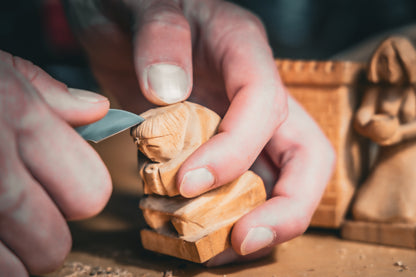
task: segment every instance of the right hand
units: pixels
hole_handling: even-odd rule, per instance
[[[29,274],[40,274],[52,271],[62,264],[71,247],[71,236],[65,220],[80,219],[95,215],[103,208],[111,193],[111,180],[107,170],[98,155],[71,127],[91,123],[103,117],[108,110],[109,103],[106,98],[89,92],[69,89],[63,84],[55,80],[38,67],[27,61],[4,52],[0,51],[0,229],[0,272],[6,276],[25,276]]]

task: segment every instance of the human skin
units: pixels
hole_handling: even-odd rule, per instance
[[[109,102],[105,97],[84,91],[70,90],[63,84],[53,79],[38,67],[27,61],[4,52],[0,51],[0,212],[0,271],[2,276],[25,276],[29,274],[40,274],[52,271],[62,264],[71,247],[71,237],[66,221],[85,218],[97,214],[105,205],[111,192],[111,181],[107,170],[96,152],[74,131],[72,127],[94,122],[104,116],[108,110]]]
[[[227,2],[211,0],[175,1],[170,0],[154,1],[92,1],[66,0],[66,7],[74,30],[85,49],[94,73],[105,92],[115,96],[124,109],[139,113],[157,105],[164,105],[188,99],[201,104],[220,114],[223,118],[216,135],[200,147],[183,163],[177,175],[178,189],[183,196],[192,197],[233,180],[249,169],[263,149],[271,162],[273,173],[278,177],[268,201],[237,222],[232,233],[232,249],[214,258],[206,265],[212,266],[242,260],[258,258],[270,252],[271,247],[302,234],[306,229],[322,195],[333,168],[334,154],[332,147],[319,128],[310,117],[287,93],[279,77],[265,31],[260,21],[248,11]]]

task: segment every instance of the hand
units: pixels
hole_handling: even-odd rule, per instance
[[[265,256],[270,253],[272,247],[301,235],[308,227],[312,216],[318,205],[325,188],[333,171],[335,156],[333,148],[318,126],[297,102],[289,96],[289,115],[287,119],[273,135],[262,154],[263,161],[269,161],[269,167],[264,167],[261,171],[270,170],[263,175],[274,176],[278,179],[271,189],[270,197],[266,202],[239,220],[234,226],[231,239],[233,247],[210,260],[206,265],[215,266],[232,262],[240,262]]]
[[[242,244],[251,227],[260,226],[270,227],[274,234],[267,246],[271,246],[301,234],[305,229],[322,194],[332,168],[333,154],[331,147],[316,125],[292,100],[292,114],[286,123],[279,127],[287,116],[287,94],[282,84],[261,22],[249,12],[228,2],[192,0],[174,1],[169,0],[157,1],[95,1],[96,6],[91,5],[85,6],[86,1],[68,0],[70,13],[74,28],[87,52],[93,71],[104,90],[115,95],[124,108],[139,113],[152,106],[144,102],[145,98],[155,104],[162,105],[184,100],[189,96],[192,90],[191,101],[200,103],[224,116],[217,135],[199,148],[184,162],[177,175],[178,189],[183,196],[192,197],[233,180],[249,169],[269,140],[267,151],[274,161],[276,170],[282,172],[273,192],[273,198],[237,223],[233,232],[233,247],[237,253],[244,254],[261,249],[266,245],[254,240],[245,240],[245,245],[257,245],[242,250]],[[221,262],[231,262],[235,256]]]
[[[77,90],[68,90],[66,86],[52,78],[39,68],[27,61],[0,51],[0,219],[0,272],[5,276],[24,276],[49,272],[61,265],[71,247],[71,236],[65,220],[86,218],[99,212],[104,206],[111,192],[111,183],[109,175],[99,156],[71,127],[91,123],[103,117],[108,109],[109,103],[106,98],[89,92]]]

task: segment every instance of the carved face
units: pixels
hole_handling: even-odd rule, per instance
[[[131,135],[132,135],[139,150],[150,159],[155,162],[165,162],[171,160],[183,150],[186,130],[186,124],[188,123],[189,111],[187,107],[182,103],[177,104],[150,110],[140,115],[145,119],[145,121],[133,129]]]
[[[146,156],[151,160],[157,162],[165,162],[175,157],[183,149],[183,144],[178,144],[172,136],[173,135],[167,135],[163,136],[154,137],[146,138],[142,138],[138,139],[138,149]]]
[[[398,84],[404,82],[405,78],[405,74],[398,58],[395,50],[391,47],[385,47],[380,53],[377,62],[377,73],[381,82],[392,84]]]

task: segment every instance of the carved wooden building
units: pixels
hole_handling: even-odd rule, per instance
[[[352,125],[352,120],[355,108],[358,106],[360,93],[359,81],[364,71],[365,64],[352,62],[332,61],[322,61],[276,60],[281,78],[288,90],[302,105],[317,122],[331,142],[337,154],[336,165],[333,175],[328,184],[320,204],[311,221],[311,226],[334,228],[339,228],[346,214],[357,185],[364,173],[367,164],[363,159],[369,155],[362,155],[366,147],[365,141],[354,132]]]

